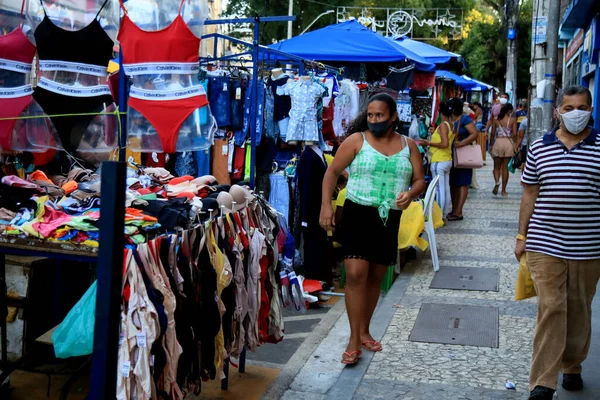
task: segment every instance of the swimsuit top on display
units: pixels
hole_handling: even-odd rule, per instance
[[[41,71],[66,71],[103,77],[107,75],[107,68],[112,55],[114,43],[101,26],[98,17],[109,0],[106,0],[91,23],[78,31],[71,31],[63,29],[53,23],[48,16],[41,1],[44,12],[44,17],[34,33],[37,45]]]
[[[36,48],[27,37],[22,28],[22,22],[14,31],[6,35],[0,35],[0,69],[9,70],[15,72],[30,73],[32,69],[32,63],[36,52]],[[23,19],[23,15],[25,0],[23,0],[21,11],[21,22]]]
[[[123,53],[123,64],[124,70],[127,75],[159,74],[163,73],[186,74],[198,73],[199,67],[199,49],[201,40],[188,27],[181,14],[184,1],[180,5],[177,16],[170,25],[163,29],[155,31],[147,31],[140,28],[130,19],[121,0],[119,1],[124,12],[118,36]]]

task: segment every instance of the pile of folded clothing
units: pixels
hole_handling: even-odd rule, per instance
[[[32,172],[25,180],[15,176],[4,176],[0,185],[0,229],[3,235],[23,238],[32,237],[53,242],[68,242],[93,247],[98,247],[100,210],[100,176],[92,171],[74,167],[67,176],[47,176],[41,171]],[[197,178],[191,176],[175,177],[164,168],[141,168],[137,171],[130,170],[126,186],[125,237],[128,244],[143,244],[156,235],[181,229],[187,229],[196,224],[220,213],[228,213],[242,208],[255,197],[247,187],[224,185],[219,185],[215,178],[209,175]]]

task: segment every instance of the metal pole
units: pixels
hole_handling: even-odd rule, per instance
[[[117,366],[118,358],[118,340],[119,334],[122,274],[124,251],[124,220],[125,198],[126,162],[102,162],[102,170],[101,191],[102,195],[100,225],[99,251],[97,265],[97,288],[94,335],[90,392],[87,399],[92,400],[114,399],[116,395],[117,371],[121,372],[121,366]]]
[[[517,98],[517,70],[518,66],[517,53],[517,40],[516,33],[518,21],[518,12],[519,8],[517,0],[506,0],[505,7],[505,15],[507,27],[507,32],[510,37],[510,31],[515,35],[513,39],[507,38],[507,66],[505,91],[509,94],[511,103],[516,107],[518,101]]]
[[[551,130],[553,125],[556,95],[556,84],[558,45],[558,40],[560,17],[560,0],[549,0],[548,14],[547,43],[547,55],[545,63],[545,71],[544,78],[547,82],[544,93],[543,120],[542,125],[544,132]]]
[[[128,162],[125,159],[126,155],[127,135],[126,125],[127,121],[126,116],[127,107],[126,92],[127,88],[126,86],[127,80],[123,66],[123,55],[121,49],[119,52],[119,72],[118,107],[119,113],[118,117],[120,121],[119,154],[118,160]]]
[[[336,12],[333,10],[329,10],[325,12],[324,12],[319,15],[308,25],[306,29],[305,29],[299,34],[301,35],[307,32],[322,16],[330,14]]]
[[[259,32],[260,26],[258,17],[254,23],[253,54],[252,95],[251,93],[250,121],[251,146],[250,169],[250,187],[254,189],[255,181],[256,148],[257,143],[256,132],[256,124],[258,112],[258,86],[259,82],[258,75],[259,47]]]
[[[531,83],[532,89],[529,122],[529,133],[530,143],[543,135],[552,128],[554,115],[556,92],[556,76],[558,45],[558,37],[560,6],[560,0],[534,0],[533,28],[535,40],[536,26],[538,34],[545,34],[545,39],[538,42],[532,41],[532,63],[533,69],[531,77]],[[541,96],[538,98],[538,87]]]
[[[291,20],[289,21],[288,22],[288,28],[287,37],[288,39],[292,38],[293,34],[293,21]],[[288,16],[291,17],[293,16],[293,5],[294,0],[288,0]]]

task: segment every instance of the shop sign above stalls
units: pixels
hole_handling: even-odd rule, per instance
[[[585,33],[583,44],[582,71],[582,76],[585,77],[596,71],[599,60],[600,38],[600,16],[596,16],[590,24]]]
[[[582,47],[584,40],[584,30],[580,29],[567,48],[566,53],[566,61],[568,62],[577,54],[579,49]]]
[[[414,39],[431,39],[441,37],[456,40],[461,38],[464,16],[464,9],[431,8],[409,9],[370,7],[337,7],[337,23],[343,22],[354,19],[363,25],[385,36],[398,37],[407,36]]]

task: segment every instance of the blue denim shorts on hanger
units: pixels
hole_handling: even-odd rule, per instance
[[[239,130],[243,129],[244,121],[244,109],[245,91],[244,82],[240,79],[232,79],[231,84],[231,130]],[[239,100],[237,97],[237,93],[239,90],[240,94]]]
[[[219,127],[228,127],[231,123],[231,86],[229,77],[209,77],[209,103],[213,114]]]

